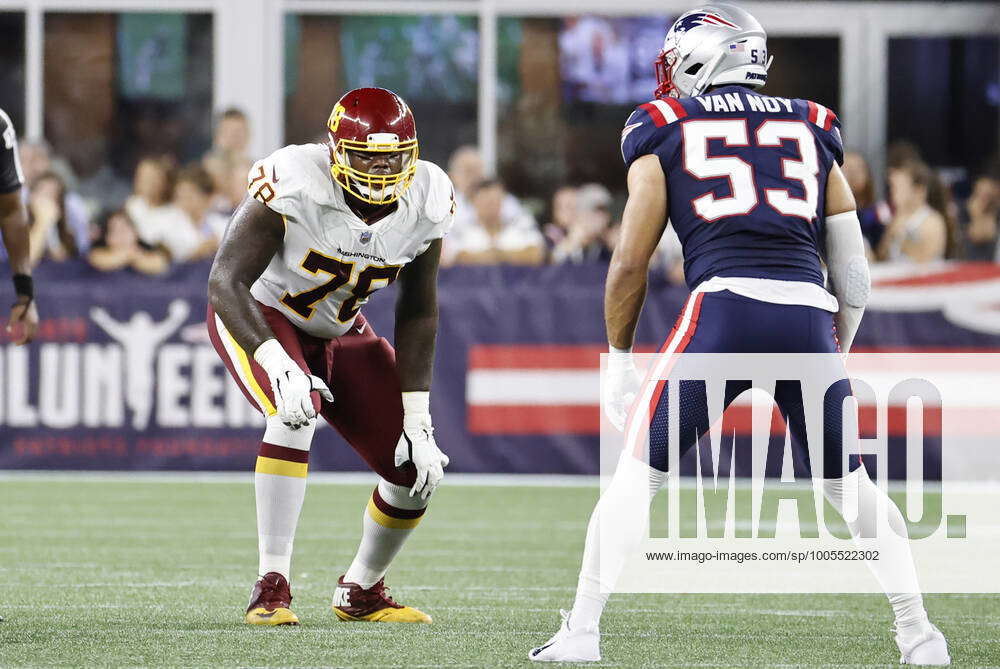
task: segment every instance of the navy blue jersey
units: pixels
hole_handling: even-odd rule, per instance
[[[10,193],[20,188],[23,182],[23,178],[18,155],[15,129],[9,117],[4,110],[0,109],[0,194]]]
[[[627,167],[640,156],[651,154],[658,156],[667,181],[669,217],[683,246],[686,282],[691,289],[713,276],[746,277],[812,282],[823,286],[821,261],[827,176],[835,161],[842,164],[843,150],[837,117],[831,110],[811,101],[764,96],[739,86],[725,86],[694,98],[657,100],[639,106],[629,118],[622,134],[622,153]]]

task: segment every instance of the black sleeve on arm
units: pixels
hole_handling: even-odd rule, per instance
[[[15,129],[8,115],[0,108],[0,160],[0,194],[10,193],[21,187],[23,179],[18,153]]]
[[[432,242],[427,250],[406,266],[401,272],[396,308],[395,341],[397,357],[397,366],[402,391],[428,391],[431,385],[438,318],[437,289],[437,277],[441,251],[441,238]]]
[[[281,216],[256,200],[248,197],[243,200],[228,226],[212,267],[209,279],[209,299],[213,308],[241,348],[251,355],[266,340],[275,336],[260,311],[256,301],[250,293],[250,288],[263,272],[283,244],[284,234],[284,223]]]

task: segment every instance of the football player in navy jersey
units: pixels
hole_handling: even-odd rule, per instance
[[[26,344],[34,338],[38,323],[38,316],[33,297],[33,288],[29,255],[28,226],[21,195],[21,187],[24,181],[17,149],[16,134],[14,126],[6,112],[0,108],[0,180],[0,233],[11,267],[16,298],[12,306],[6,326],[7,333],[13,335],[17,344]]]
[[[630,353],[645,293],[649,263],[669,219],[683,245],[685,277],[691,293],[661,353],[848,353],[871,290],[868,267],[854,199],[840,168],[844,153],[837,118],[830,109],[811,101],[767,96],[757,92],[766,82],[770,63],[764,30],[752,15],[732,5],[710,5],[685,13],[671,26],[655,66],[659,84],[653,101],[640,105],[630,116],[621,134],[629,196],[606,284],[605,317],[610,348],[603,400],[606,415],[631,444],[643,429],[649,429],[649,463],[623,456],[618,471],[591,517],[574,606],[553,638],[528,654],[535,661],[599,661],[599,620],[614,582],[600,581],[620,572],[626,556],[639,544],[645,522],[610,522],[612,536],[599,530],[599,519],[631,497],[646,499],[620,472],[642,468],[652,497],[664,481],[667,467],[667,394],[662,381],[640,382]],[[880,559],[868,564],[887,594],[895,614],[895,639],[905,664],[950,664],[946,640],[926,616],[901,513],[869,479],[856,457],[849,472],[843,472],[839,410],[826,407],[836,413],[824,433],[823,492],[833,507],[843,514],[845,491],[858,496],[859,516],[848,524],[853,536],[875,537]],[[680,393],[679,436],[682,455],[714,421]],[[649,426],[626,418],[632,404],[654,407]],[[840,357],[829,356],[841,381],[834,385],[842,399],[851,393]],[[775,391],[775,401],[787,417],[791,403],[801,399]],[[899,582],[913,583],[912,592],[889,592],[887,584]],[[789,421],[789,429],[803,445],[804,425]],[[726,404],[736,399],[727,383]]]
[[[0,186],[0,232],[12,272],[16,298],[12,306],[6,328],[7,332],[13,335],[19,344],[28,343],[34,338],[38,323],[38,316],[33,297],[33,287],[29,255],[28,226],[21,195],[21,188],[24,180],[18,154],[15,128],[6,112],[0,109]]]

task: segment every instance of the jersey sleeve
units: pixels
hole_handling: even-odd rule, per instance
[[[423,162],[428,172],[428,181],[426,199],[424,205],[424,217],[433,224],[431,233],[426,239],[431,240],[442,238],[447,235],[453,225],[456,209],[456,203],[453,185],[446,173],[434,163]]]
[[[12,192],[20,188],[24,181],[17,148],[16,132],[13,124],[5,111],[0,110],[0,122],[2,137],[0,144],[0,193],[4,194]]]
[[[248,191],[253,198],[284,217],[294,216],[307,186],[307,169],[301,164],[302,160],[299,154],[303,148],[293,145],[285,147],[254,163],[248,174]]]
[[[659,100],[641,105],[634,110],[626,122],[621,135],[621,152],[627,170],[635,160],[645,155],[656,154],[662,157],[671,155],[676,148],[676,133],[670,132],[671,124],[687,115],[683,107],[677,100]]]
[[[843,165],[844,151],[839,119],[833,111],[823,105],[807,100],[801,100],[801,110],[803,115],[809,123],[822,148],[827,152],[838,165]]]

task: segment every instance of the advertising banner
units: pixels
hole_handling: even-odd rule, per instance
[[[75,469],[252,470],[264,422],[229,377],[208,339],[205,321],[208,264],[182,266],[166,277],[148,278],[129,273],[102,274],[81,264],[44,265],[36,272],[36,294],[43,322],[36,343],[22,348],[0,338],[0,468]],[[439,445],[452,457],[450,471],[514,473],[598,473],[600,353],[606,352],[603,316],[604,265],[572,265],[539,268],[475,267],[442,269],[439,292],[440,320],[431,408]],[[855,351],[917,352],[1000,352],[1000,265],[944,264],[927,268],[876,268],[874,295],[855,344]],[[669,333],[688,291],[653,275],[637,338],[637,350],[655,353]],[[309,463],[312,470],[363,470],[364,462],[325,424],[318,432]],[[391,341],[395,292],[391,287],[374,295],[363,311],[377,333]]]

